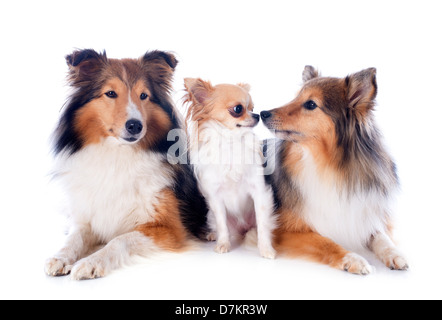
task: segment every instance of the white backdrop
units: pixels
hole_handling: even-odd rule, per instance
[[[0,246],[0,298],[76,298],[215,299],[406,298],[441,298],[441,232],[442,228],[441,187],[441,77],[442,65],[440,1],[302,1],[223,0],[219,1],[109,1],[40,1],[0,2],[1,155]],[[411,270],[405,273],[391,272],[370,255],[365,255],[377,268],[377,273],[367,277],[354,276],[302,260],[278,259],[272,262],[261,259],[255,250],[239,248],[227,255],[216,255],[211,245],[180,255],[160,254],[137,265],[112,273],[108,278],[78,283],[66,278],[47,278],[43,272],[44,260],[58,249],[64,238],[58,203],[59,190],[49,183],[48,173],[51,167],[49,139],[66,97],[65,77],[67,68],[63,57],[75,48],[105,49],[112,58],[138,57],[148,50],[157,49],[174,51],[180,61],[175,77],[176,101],[180,107],[184,77],[201,77],[216,83],[248,82],[258,112],[280,106],[293,98],[301,83],[301,74],[306,63],[318,67],[323,75],[342,76],[369,67],[377,67],[379,88],[377,118],[392,154],[397,162],[403,189],[397,203],[397,240],[410,261]],[[266,137],[267,131],[260,124],[259,134]]]

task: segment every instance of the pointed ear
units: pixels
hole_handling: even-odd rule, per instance
[[[175,56],[171,53],[162,51],[150,51],[152,52],[147,52],[142,59],[145,63],[159,64],[165,67],[171,68],[173,72],[174,71],[178,63],[178,61]]]
[[[91,49],[87,49],[83,50],[79,50],[75,51],[71,54],[66,56],[66,61],[70,69],[70,77],[72,81],[80,80],[85,80],[92,77],[97,74],[101,71],[102,67],[107,61],[106,52],[101,53],[101,54]]]
[[[315,78],[319,77],[320,75],[318,71],[314,67],[307,65],[309,66],[305,66],[305,68],[303,72],[302,78],[304,83]]]
[[[210,82],[203,81],[202,79],[186,78],[184,81],[186,90],[189,94],[190,99],[191,99],[196,102],[202,104],[206,102],[210,97],[214,89]]]
[[[347,98],[349,103],[349,107],[353,109],[357,109],[361,111],[364,111],[372,109],[374,105],[374,100],[377,94],[376,69],[374,68],[369,68],[357,73],[351,75],[346,78],[346,84],[348,88],[347,94]]]
[[[245,90],[245,91],[250,92],[251,88],[252,87],[248,84],[244,83],[240,83],[237,85]]]

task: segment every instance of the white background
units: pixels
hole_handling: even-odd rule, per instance
[[[69,298],[202,299],[323,299],[327,298],[380,299],[441,298],[441,233],[442,229],[441,188],[441,107],[441,1],[259,1],[230,0],[214,1],[109,1],[2,1],[0,5],[0,137],[1,141],[0,168],[0,298],[60,299]],[[397,203],[397,241],[410,261],[410,272],[393,272],[384,267],[371,255],[364,255],[378,268],[376,273],[366,277],[354,276],[302,260],[278,259],[272,262],[261,259],[255,250],[240,248],[222,257],[213,252],[213,245],[204,245],[201,249],[183,254],[159,254],[136,265],[115,272],[105,279],[75,283],[67,277],[54,279],[44,276],[43,262],[60,247],[64,238],[58,203],[59,190],[48,182],[51,160],[49,138],[66,97],[65,77],[67,68],[63,57],[75,48],[105,49],[112,58],[138,57],[148,50],[157,49],[174,51],[180,61],[175,77],[176,101],[180,107],[184,77],[201,77],[216,83],[250,82],[257,111],[278,107],[292,99],[301,84],[301,74],[306,63],[316,66],[327,76],[344,76],[368,67],[377,67],[379,88],[377,118],[391,152],[397,162],[403,189]],[[264,136],[267,132],[260,126],[259,133]]]

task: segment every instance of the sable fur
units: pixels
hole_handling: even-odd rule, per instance
[[[158,249],[165,249],[175,251],[183,249],[191,237],[204,237],[207,233],[207,206],[197,187],[196,179],[187,164],[172,164],[167,161],[170,147],[177,141],[167,141],[169,131],[183,128],[170,98],[172,77],[178,61],[171,53],[156,51],[148,52],[139,59],[108,59],[105,52],[99,53],[92,50],[79,50],[65,57],[69,68],[68,80],[73,92],[64,108],[54,135],[54,151],[56,158],[55,176],[65,186],[70,206],[70,230],[64,247],[52,258],[47,261],[45,268],[47,274],[53,276],[70,274],[77,280],[102,277],[130,260],[133,255],[146,255]],[[129,122],[138,122],[139,132],[131,131]],[[98,245],[105,245],[102,249],[90,255],[91,248]]]
[[[266,142],[276,144],[276,172],[267,178],[274,188],[275,201],[278,207],[280,227],[276,234],[279,251],[296,256],[307,256],[315,260],[353,273],[367,274],[373,271],[365,259],[352,253],[347,249],[367,247],[374,251],[388,267],[401,270],[409,267],[390,239],[392,215],[390,206],[399,185],[395,164],[385,149],[381,135],[375,123],[373,112],[377,92],[376,71],[373,67],[351,75],[343,79],[323,77],[312,66],[306,66],[303,75],[304,84],[297,97],[283,107],[261,113],[265,125],[276,133],[282,140]]]
[[[174,70],[178,62],[173,55],[159,51],[148,52],[138,60],[125,59],[121,61],[107,58],[106,52],[101,53],[88,49],[74,52],[66,57],[66,61],[69,67],[68,81],[73,90],[73,94],[69,98],[64,108],[54,135],[54,151],[56,155],[63,151],[73,154],[83,147],[83,142],[78,133],[72,125],[76,114],[83,106],[100,95],[100,91],[106,81],[113,77],[122,77],[123,70],[127,69],[130,83],[142,78],[152,93],[151,100],[162,108],[168,115],[172,124],[171,129],[181,127],[177,114],[170,99],[171,85]],[[154,151],[167,152],[172,143],[167,141],[167,135],[156,141],[152,147]]]

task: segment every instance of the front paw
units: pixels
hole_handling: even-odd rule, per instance
[[[231,249],[231,246],[230,241],[218,241],[218,242],[215,248],[215,252],[219,253],[220,254],[228,253]]]
[[[390,252],[387,252],[383,255],[382,260],[386,266],[392,270],[405,271],[409,270],[409,266],[405,258],[399,253],[395,250],[391,250]]]
[[[271,259],[271,260],[275,259],[277,254],[274,248],[270,245],[265,245],[267,246],[259,246],[259,251],[262,257],[267,259]]]
[[[54,257],[49,259],[48,259],[45,264],[45,273],[50,276],[54,277],[59,276],[63,276],[67,275],[71,272],[72,266],[68,260],[67,259]]]
[[[107,274],[105,266],[103,262],[99,260],[91,258],[86,258],[81,260],[72,268],[71,275],[72,279],[77,280],[86,280],[99,278],[103,277]]]
[[[374,272],[374,267],[369,264],[366,259],[354,253],[348,253],[343,259],[341,268],[346,271],[353,274],[362,275],[367,275]]]

